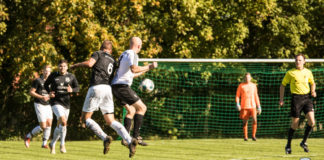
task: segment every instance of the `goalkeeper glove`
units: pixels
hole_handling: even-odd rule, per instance
[[[261,114],[262,110],[261,106],[258,106],[257,111],[259,115]]]
[[[236,103],[236,108],[239,112],[241,109],[240,103]]]

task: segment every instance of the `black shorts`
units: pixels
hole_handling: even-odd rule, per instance
[[[111,86],[112,88],[112,92],[115,98],[116,97],[120,102],[122,106],[127,105],[125,104],[131,105],[140,100],[139,96],[136,93],[136,92],[131,89],[128,85],[124,84],[116,84]]]
[[[312,111],[314,111],[313,107],[313,103],[310,97],[310,95],[302,95],[292,94],[291,107],[291,116],[297,118],[299,118],[301,114],[301,111],[303,111],[305,115],[309,112]]]

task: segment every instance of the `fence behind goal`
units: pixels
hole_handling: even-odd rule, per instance
[[[285,95],[284,99],[285,103],[283,107],[279,107],[279,88],[282,80],[287,70],[295,67],[294,60],[290,59],[282,62],[278,61],[258,63],[247,63],[248,60],[241,62],[160,62],[158,68],[147,73],[143,76],[134,79],[132,87],[138,94],[147,106],[147,111],[141,131],[141,135],[148,138],[160,137],[177,138],[214,138],[235,137],[239,138],[243,137],[242,128],[242,121],[239,117],[239,113],[236,109],[235,96],[237,87],[242,80],[245,73],[250,72],[255,83],[257,83],[262,109],[262,114],[258,116],[258,124],[257,137],[276,137],[281,138],[285,137],[290,126],[290,101],[291,97],[289,85],[286,86]],[[324,100],[324,70],[321,61],[315,62],[308,62],[305,67],[312,70],[317,86],[317,98],[313,100],[316,104],[315,111],[316,125],[311,137],[323,137],[324,110],[323,106]],[[150,93],[143,93],[138,90],[139,83],[146,77],[154,81],[155,87],[154,91]],[[306,123],[305,116],[301,115],[300,128],[304,128]],[[301,129],[294,133],[296,137],[301,137],[305,129]],[[250,119],[249,124],[249,137],[251,137],[251,126],[252,122]]]

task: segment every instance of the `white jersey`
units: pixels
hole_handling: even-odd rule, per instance
[[[131,86],[133,81],[134,73],[131,71],[130,66],[134,65],[138,66],[138,55],[132,50],[127,50],[123,52],[119,59],[119,67],[115,76],[112,81],[112,85],[117,84],[126,84],[129,86]]]

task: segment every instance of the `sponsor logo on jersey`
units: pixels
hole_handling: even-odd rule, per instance
[[[70,78],[68,77],[66,77],[65,80],[66,82],[70,82]]]

